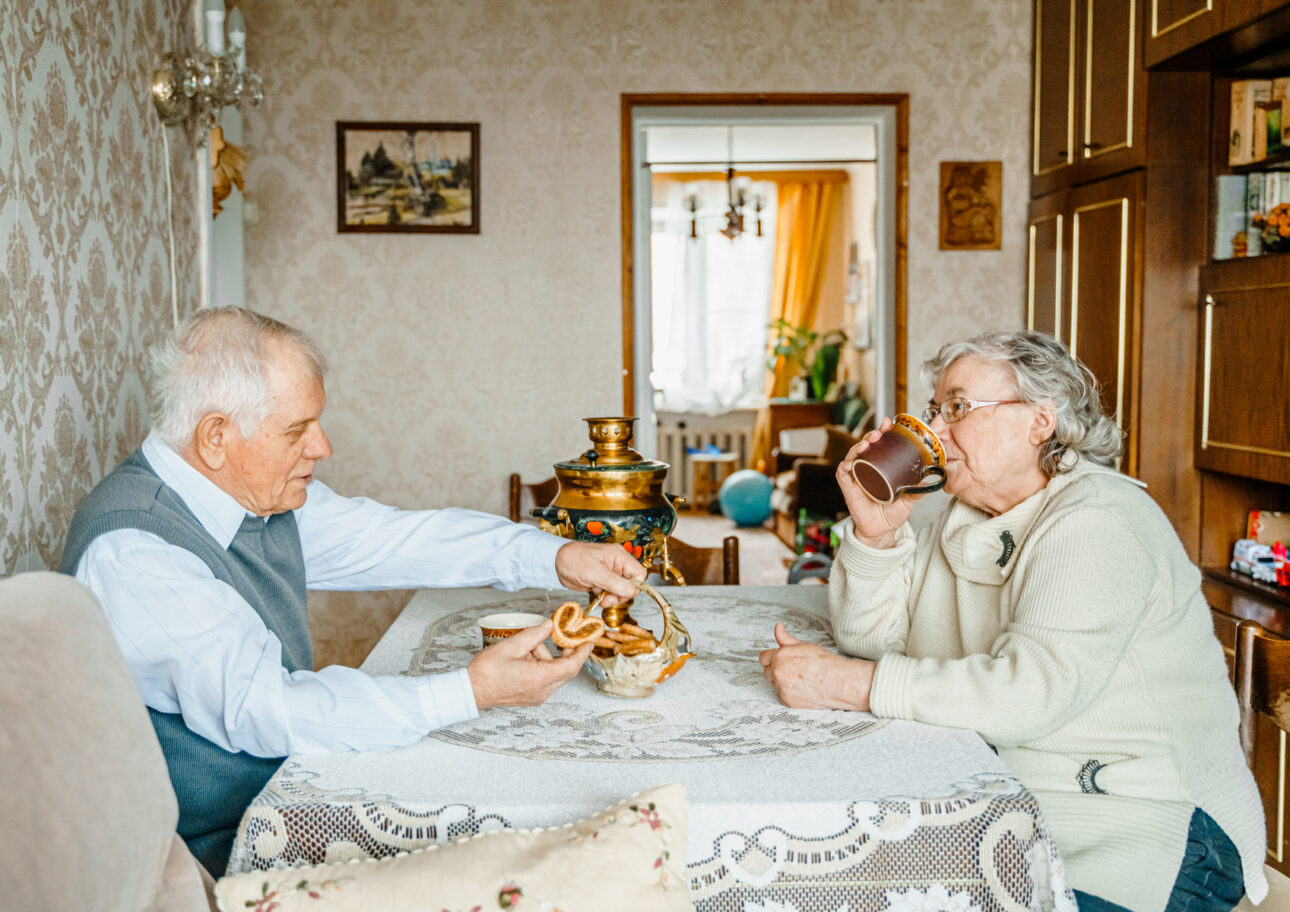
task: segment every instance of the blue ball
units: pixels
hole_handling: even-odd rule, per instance
[[[771,480],[760,472],[749,468],[735,472],[722,483],[718,495],[722,513],[739,526],[758,526],[771,516],[771,495],[773,487]]]

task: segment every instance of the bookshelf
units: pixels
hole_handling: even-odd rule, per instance
[[[1233,174],[1245,174],[1275,170],[1290,170],[1290,151],[1284,150],[1272,154],[1261,160],[1241,165],[1229,165],[1224,169],[1224,173]]]

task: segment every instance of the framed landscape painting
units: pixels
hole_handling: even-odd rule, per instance
[[[338,232],[407,233],[479,233],[479,123],[364,122],[337,122]]]

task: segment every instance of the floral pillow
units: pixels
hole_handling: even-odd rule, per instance
[[[581,821],[552,829],[496,831],[379,860],[368,859],[250,873],[222,878],[215,887],[218,908],[224,912],[277,912],[339,910],[382,912],[492,912],[499,909],[519,912],[602,912],[607,908],[677,912],[692,910],[686,873],[686,797],[680,783],[650,789]]]

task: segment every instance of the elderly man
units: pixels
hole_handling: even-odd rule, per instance
[[[315,672],[307,623],[306,590],[473,586],[599,589],[615,604],[636,592],[628,578],[644,578],[645,570],[620,547],[572,542],[487,514],[459,509],[411,512],[339,495],[312,477],[316,463],[333,452],[320,423],[325,401],[322,358],[311,340],[291,327],[245,309],[200,310],[154,354],[153,429],[143,444],[96,487],[78,508],[69,532],[61,568],[91,587],[102,603],[153,720],[180,804],[179,833],[212,874],[223,873],[242,812],[290,752],[353,750],[409,744],[435,728],[473,717],[487,707],[538,704],[578,672],[592,644],[555,659],[544,648],[549,622],[483,651],[464,670],[424,678],[374,677],[336,665]]]

